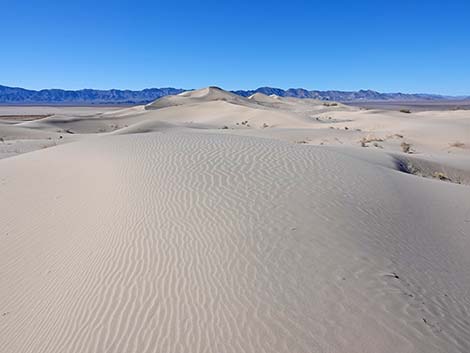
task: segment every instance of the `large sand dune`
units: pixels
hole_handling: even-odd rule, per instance
[[[240,99],[214,87],[157,101],[152,107],[138,107],[86,116],[62,114],[27,122],[1,122],[2,146],[19,148],[0,161],[0,352],[43,353],[126,352],[466,352],[470,351],[470,204],[468,136],[469,119],[461,112],[424,112],[417,114],[371,111],[314,101],[261,96]],[[412,142],[415,154],[400,153],[400,140]],[[46,140],[59,145],[21,154]],[[464,145],[451,147],[448,142],[458,140]]]

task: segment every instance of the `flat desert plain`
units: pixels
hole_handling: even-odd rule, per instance
[[[102,108],[0,107],[0,339],[0,353],[176,353],[285,352],[293,353],[470,352],[470,111],[463,110],[406,112],[350,107],[339,103],[259,95],[243,98],[214,87],[162,98],[148,105],[128,108]]]

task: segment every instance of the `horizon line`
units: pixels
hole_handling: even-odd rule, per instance
[[[121,88],[92,88],[88,87],[82,88],[60,88],[56,87],[44,88],[28,88],[14,85],[10,86],[1,83],[0,86],[5,87],[40,92],[38,91],[51,90],[74,91],[94,90],[99,91],[110,91],[114,90],[123,91],[133,91],[135,92],[154,89],[175,89],[189,91],[211,87],[216,87],[226,91],[234,92],[239,91],[255,91],[262,88],[280,89],[284,91],[293,90],[305,90],[309,92],[344,92],[349,93],[365,91],[365,92],[369,91],[384,94],[395,94],[418,95],[425,95],[460,98],[470,98],[470,94],[448,94],[425,92],[414,92],[392,91],[384,91],[367,88],[362,88],[354,90],[330,89],[309,89],[302,87],[294,87],[284,88],[266,85],[248,89],[226,89],[216,85],[203,86],[199,88],[186,88],[171,86],[151,87],[147,87],[139,89]]]

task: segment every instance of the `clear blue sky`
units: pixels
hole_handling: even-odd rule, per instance
[[[83,1],[49,0],[40,1],[0,0],[0,84],[36,89],[53,87],[69,89],[90,88],[123,88],[136,89],[167,86],[189,88],[217,85],[227,89],[247,89],[266,85],[284,88],[295,87],[348,90],[371,89],[387,92],[399,91],[470,95],[470,0],[424,1],[381,0],[371,1],[299,1],[295,0],[247,1]]]

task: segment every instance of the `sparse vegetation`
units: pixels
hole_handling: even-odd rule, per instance
[[[383,148],[383,146],[382,146],[377,142],[373,142],[373,146],[377,148]]]
[[[229,129],[229,127],[225,125],[225,126],[222,127],[222,129]]]
[[[445,173],[441,172],[435,172],[433,175],[434,178],[444,181],[451,181],[449,177],[447,177],[447,175]]]
[[[412,153],[412,148],[411,150],[412,145],[408,143],[404,142],[403,141],[400,145],[401,148],[404,153]]]
[[[450,170],[451,175],[449,175],[443,171],[439,165],[427,164],[426,162],[424,165],[422,160],[421,163],[416,163],[410,159],[405,158],[401,159],[397,159],[398,163],[399,170],[406,173],[415,175],[420,177],[437,179],[437,180],[449,182],[457,184],[468,184],[468,180],[465,180],[465,173],[460,170]]]
[[[461,142],[457,141],[448,145],[450,145],[450,147],[463,148],[465,147],[465,144]]]
[[[269,125],[265,123],[263,123],[262,127],[265,128],[269,127]]]
[[[408,109],[401,109],[400,112],[403,113],[409,114],[412,112]]]
[[[329,107],[333,107],[338,106],[338,103],[332,102],[334,103],[323,103],[324,106]]]
[[[368,147],[367,144],[373,142],[382,142],[383,140],[382,138],[367,136],[365,137],[363,137],[360,141],[361,147]]]

